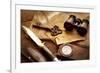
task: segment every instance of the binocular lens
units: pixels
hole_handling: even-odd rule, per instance
[[[82,27],[79,27],[78,26],[77,31],[80,36],[85,36],[87,32],[86,28]]]
[[[78,34],[81,36],[85,36],[87,32],[87,29],[83,27],[77,27],[76,29]],[[76,27],[72,24],[68,22],[65,22],[64,25],[64,29],[65,27],[66,31],[73,31],[73,28]]]
[[[65,22],[64,24],[64,28],[68,31],[72,31],[73,29],[73,25],[69,22]]]

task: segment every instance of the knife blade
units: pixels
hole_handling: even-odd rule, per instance
[[[44,44],[45,43],[41,41],[30,29],[25,26],[22,26],[22,27],[26,33],[38,46],[43,48],[50,56],[54,61],[59,61],[52,53]]]

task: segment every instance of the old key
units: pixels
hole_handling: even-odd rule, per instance
[[[52,28],[51,28],[47,26],[42,25],[44,24],[37,22],[39,23],[33,24],[32,25],[32,29],[33,27],[36,28],[42,29],[50,32],[51,32],[51,35],[54,36],[55,36],[62,33],[62,30],[56,25]]]

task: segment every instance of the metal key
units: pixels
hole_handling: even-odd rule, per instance
[[[52,28],[46,25],[45,26],[42,24],[38,22],[39,23],[33,24],[32,23],[32,28],[37,28],[51,32],[51,35],[54,36],[55,36],[62,33],[62,31],[63,30],[59,29],[60,28],[56,25]]]

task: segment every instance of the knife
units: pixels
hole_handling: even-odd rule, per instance
[[[54,61],[59,61],[52,53],[44,44],[46,42],[42,42],[30,29],[25,26],[22,26],[22,27],[28,36],[40,47],[44,49],[44,51],[46,51],[53,60]]]

